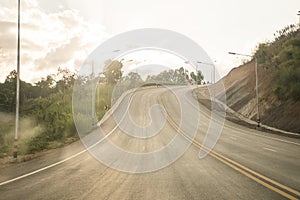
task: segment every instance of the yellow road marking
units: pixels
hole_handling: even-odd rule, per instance
[[[244,166],[239,163],[228,158],[218,153],[213,150],[208,149],[198,142],[190,138],[185,132],[180,129],[177,125],[171,118],[168,113],[166,109],[165,110],[166,118],[170,125],[187,139],[192,142],[193,145],[201,149],[201,148],[210,155],[235,170],[241,173],[260,184],[287,198],[293,200],[297,200],[297,198],[269,184],[270,183],[271,183],[296,195],[300,196],[300,192],[296,190],[282,184],[252,170]],[[158,100],[163,106],[164,104],[158,96]],[[255,177],[256,176],[268,182],[265,182]]]

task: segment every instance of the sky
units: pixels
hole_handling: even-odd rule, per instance
[[[299,17],[297,13],[300,8],[299,0],[280,1],[268,0],[183,0],[154,0],[150,1],[140,0],[84,0],[21,0],[21,79],[33,83],[48,75],[56,72],[58,67],[74,70],[79,70],[83,62],[93,50],[103,42],[115,35],[128,31],[141,28],[159,28],[171,30],[185,35],[199,44],[215,62],[216,68],[221,77],[227,74],[231,69],[240,65],[244,58],[227,54],[231,51],[246,54],[253,54],[258,44],[263,42],[270,41],[274,38],[273,33],[290,24],[295,24],[299,22]],[[17,25],[17,0],[0,0],[0,81],[3,82],[10,71],[16,69]]]

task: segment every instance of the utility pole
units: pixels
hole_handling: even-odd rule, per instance
[[[13,159],[16,160],[17,160],[18,156],[18,141],[19,123],[19,106],[20,80],[20,0],[18,0],[18,23],[17,27],[18,29],[17,48],[17,73],[16,92],[16,108],[15,127],[15,133],[14,142]]]
[[[257,126],[259,129],[260,125],[261,122],[260,121],[259,104],[259,99],[258,82],[258,65],[256,56],[254,56],[243,54],[231,52],[227,52],[232,55],[236,55],[250,57],[253,59],[254,59],[255,63],[255,75],[256,79],[255,83],[256,97],[256,103],[257,119]]]
[[[196,66],[196,79],[197,89],[199,84],[198,70],[198,63]]]
[[[195,63],[196,65],[195,64],[196,68],[196,75],[198,75],[198,64],[202,64],[211,66],[212,67],[211,72],[211,79],[212,85],[215,81],[215,65],[213,63],[209,63],[200,61],[194,61],[196,62],[190,61],[186,61],[183,63],[188,64],[190,64]],[[196,81],[197,83],[197,79],[196,77]]]
[[[200,61],[197,61],[197,63],[211,66],[212,67],[211,72],[211,84],[214,84],[215,82],[215,65],[213,63],[209,63]],[[216,62],[215,60],[214,62]]]
[[[214,86],[215,82],[215,65],[213,63],[209,63],[200,61],[197,61],[197,63],[211,66],[212,67],[211,72],[211,78],[212,94],[212,100],[214,103],[215,99],[215,94],[216,96],[215,91],[215,84]],[[215,60],[214,62],[216,62]]]
[[[92,112],[92,126],[96,125],[95,124],[95,93],[94,78],[95,80],[94,73],[94,62],[92,62],[92,75],[91,80],[92,78],[91,83],[91,88],[92,96],[91,94],[92,98],[91,104],[92,108],[91,106]]]
[[[254,55],[255,64],[255,68],[256,84],[256,103],[257,119],[257,127],[260,127],[260,121],[259,106],[259,93],[258,89],[259,91],[258,86],[258,66],[257,59]]]

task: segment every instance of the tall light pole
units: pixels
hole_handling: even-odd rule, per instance
[[[195,64],[196,62],[195,68],[196,66],[196,81],[195,79],[197,86],[198,89],[198,81],[197,83],[198,77],[198,63],[196,60]],[[191,64],[194,62],[190,61],[186,61],[183,63],[187,64]],[[192,66],[193,66],[193,65],[192,64]]]
[[[211,63],[201,62],[203,61],[197,61],[197,63],[202,64],[208,65],[212,67],[211,74],[212,75],[211,78],[211,84],[214,84],[215,82],[215,65]]]
[[[19,105],[20,81],[20,0],[18,0],[18,22],[17,27],[18,31],[17,46],[17,71],[16,90],[16,108],[15,127],[15,132],[14,143],[13,158],[16,159],[17,159],[18,155],[18,140],[19,122]]]
[[[211,74],[212,90],[213,98],[211,99],[213,103],[215,100],[215,84],[214,86],[215,82],[215,66],[214,64],[200,61],[195,61],[196,65],[196,71],[197,75],[196,77],[196,81],[197,83],[198,73],[198,64],[202,64],[211,66],[212,67]],[[190,64],[193,62],[191,61],[185,61],[185,64]],[[198,87],[198,82],[197,84],[197,89]]]
[[[119,61],[122,65],[122,69],[123,68],[125,63],[127,66],[128,62],[130,64],[131,62],[135,62],[134,61],[133,59],[127,60],[126,60],[123,58]],[[122,74],[119,81],[119,88],[118,86],[119,90],[119,95],[118,93],[119,97],[117,98],[121,97],[121,96],[123,92],[122,90],[124,90],[120,87],[122,87]]]
[[[212,67],[211,74],[212,74],[211,79],[212,92],[213,96],[212,100],[214,103],[215,99],[215,84],[214,86],[215,82],[215,66],[214,64],[205,62],[197,61],[197,63],[202,64],[208,65]]]
[[[95,90],[94,81],[95,77],[94,70],[94,62],[92,62],[92,66],[90,67],[92,67],[91,82],[91,89],[92,97],[91,101],[92,100],[91,102],[92,116],[92,128],[95,124]]]
[[[212,77],[211,75],[211,81],[214,85],[215,81],[215,66],[214,64],[200,61],[195,61],[194,63],[196,63],[196,72],[198,76],[198,64],[203,64],[208,65],[212,67],[211,73]],[[194,62],[190,61],[186,61],[183,63],[188,64],[190,64]]]
[[[259,106],[259,98],[258,83],[258,71],[257,66],[258,68],[257,60],[256,56],[246,55],[248,54],[243,54],[232,52],[227,52],[232,55],[236,55],[249,57],[253,59],[254,59],[255,63],[255,69],[256,85],[256,103],[257,119],[257,127],[260,127],[260,121]]]

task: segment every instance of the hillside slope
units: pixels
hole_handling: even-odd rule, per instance
[[[275,33],[275,39],[271,42],[259,44],[258,48],[254,55],[258,61],[259,104],[262,123],[273,127],[293,132],[300,132],[300,30],[298,25],[289,25]],[[252,59],[252,61],[232,70],[223,80],[226,90],[227,102],[228,106],[234,110],[252,120],[256,120],[255,78],[255,63]]]
[[[258,67],[259,89],[259,101],[261,120],[262,123],[273,127],[292,132],[300,132],[300,101],[295,101],[291,99],[288,99],[284,101],[280,101],[274,93],[274,89],[276,86],[274,79],[269,70],[260,64]],[[255,87],[255,68],[253,61],[233,69],[222,79],[226,90],[226,95],[227,105],[235,111],[252,120],[256,120],[256,110]]]

